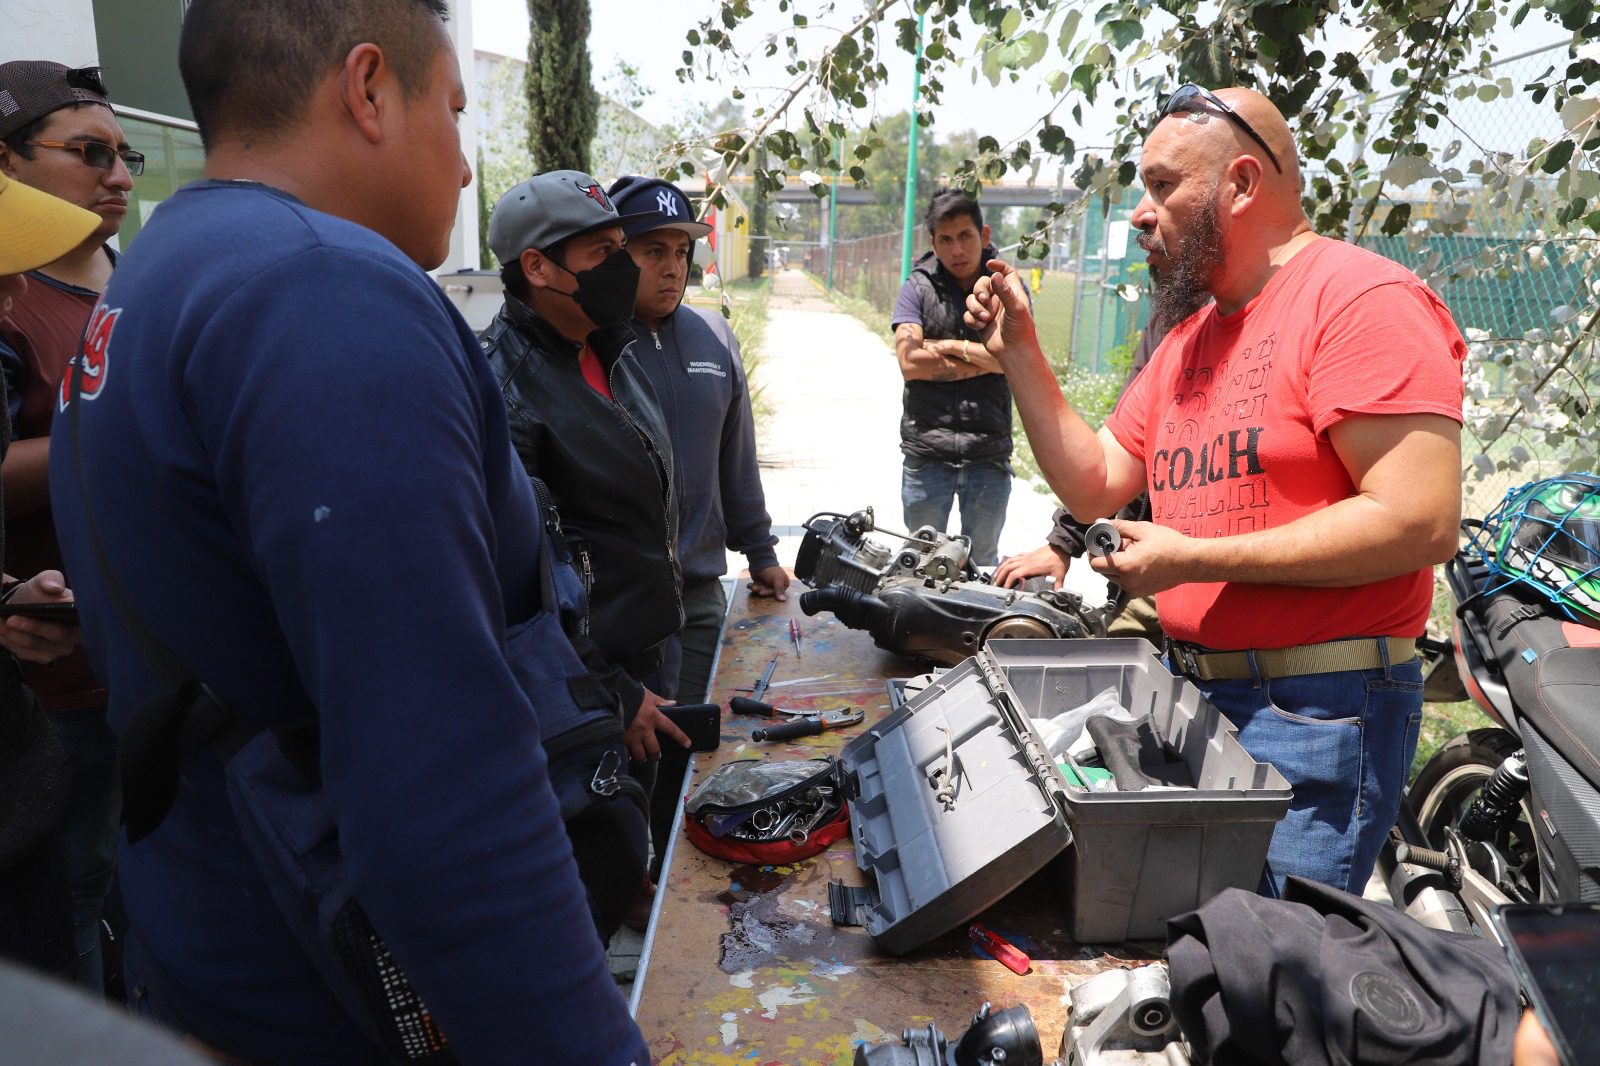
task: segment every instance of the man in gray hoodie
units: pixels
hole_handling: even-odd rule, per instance
[[[655,389],[667,424],[674,454],[680,518],[678,552],[682,570],[685,623],[677,698],[681,704],[704,700],[726,604],[721,578],[726,571],[726,549],[742,552],[748,558],[751,594],[785,600],[790,575],[778,564],[757,465],[753,418],[737,341],[724,317],[682,305],[695,241],[711,229],[696,219],[683,192],[663,179],[625,175],[607,191],[622,216],[643,215],[624,225],[628,249],[641,271],[633,324],[639,339],[633,353]]]

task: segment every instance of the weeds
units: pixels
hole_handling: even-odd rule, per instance
[[[770,277],[757,279],[744,278],[730,283],[724,291],[702,288],[691,292],[686,302],[702,309],[725,314],[737,340],[747,381],[753,416],[758,427],[771,412],[771,401],[764,394],[764,386],[757,383],[759,369],[765,357],[763,345],[769,314]]]

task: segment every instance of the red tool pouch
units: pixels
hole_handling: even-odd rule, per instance
[[[837,760],[830,758],[786,761],[742,760],[723,765],[706,778],[685,803],[685,830],[690,842],[707,854],[730,861],[764,865],[781,865],[817,855],[849,832],[849,812],[838,778]]]

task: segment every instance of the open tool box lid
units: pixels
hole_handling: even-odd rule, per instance
[[[863,926],[886,951],[901,955],[982,912],[1039,870],[1073,840],[1066,816],[1066,783],[1031,727],[1028,716],[990,653],[982,652],[958,665],[842,750],[840,755],[858,865],[875,877],[876,888],[829,887],[834,921]]]
[[[1154,646],[1140,638],[999,641],[937,678],[840,753],[844,792],[849,802],[858,864],[876,883],[866,888],[829,887],[834,921],[862,925],[886,950],[900,955],[981,913],[1071,845],[1068,882],[1062,885],[1079,943],[1160,937],[1168,917],[1192,909],[1226,887],[1255,887],[1275,825],[1289,807],[1292,791],[1277,769],[1249,757],[1232,727],[1191,682],[1168,671]],[[1035,730],[1035,723],[1077,707],[1109,687],[1135,715],[1150,714],[1156,732],[1192,773],[1194,789],[1094,792],[1069,786]],[[954,779],[948,805],[940,796],[947,779]]]

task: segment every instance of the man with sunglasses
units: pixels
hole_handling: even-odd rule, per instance
[[[14,438],[4,466],[5,530],[9,561],[26,572],[63,568],[48,493],[48,449],[55,398],[66,366],[117,260],[107,242],[116,235],[126,214],[133,177],[143,170],[143,157],[130,149],[110,105],[98,67],[72,69],[53,61],[25,60],[0,64],[0,174],[95,213],[99,222],[87,238],[53,261],[29,272],[27,289],[0,324],[0,357]],[[119,807],[115,741],[105,718],[106,693],[81,649],[49,669],[25,666],[25,677],[40,697],[71,761],[72,783],[64,831],[71,873],[78,981],[95,991],[104,986],[99,941],[100,911],[113,874]]]
[[[1123,547],[1092,566],[1134,595],[1155,594],[1173,668],[1184,673],[1237,728],[1244,747],[1282,771],[1295,790],[1291,810],[1272,839],[1261,889],[1275,895],[1290,874],[1360,893],[1396,811],[1421,721],[1421,677],[1415,647],[1432,605],[1431,567],[1452,555],[1458,538],[1463,341],[1443,303],[1413,274],[1375,254],[1314,233],[1300,203],[1300,176],[1289,126],[1271,102],[1253,91],[1186,86],[1171,95],[1145,144],[1139,168],[1146,191],[1131,217],[1151,266],[1162,277],[1157,308],[1215,298],[1174,327],[1098,433],[1068,407],[1040,350],[1021,280],[1008,265],[975,288],[967,313],[1012,382],[1023,424],[1048,481],[1076,518],[1106,516],[1148,488],[1152,522],[1117,521]]]

